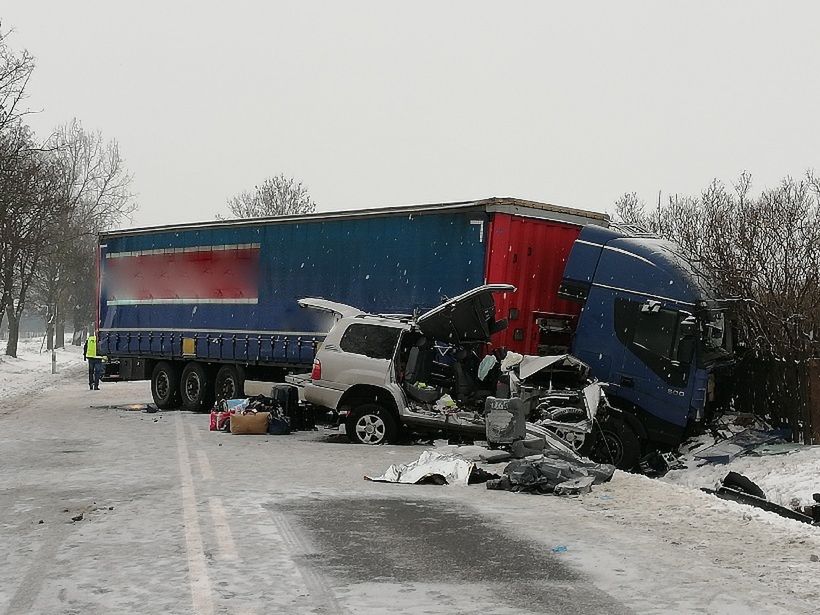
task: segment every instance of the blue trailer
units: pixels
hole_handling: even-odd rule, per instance
[[[705,417],[714,366],[730,355],[721,309],[705,281],[680,253],[657,239],[611,229],[606,215],[517,199],[489,199],[465,202],[247,220],[222,221],[110,232],[100,235],[99,262],[98,344],[102,352],[118,362],[122,380],[151,379],[154,400],[162,407],[207,408],[215,398],[241,395],[244,379],[281,381],[287,373],[309,370],[317,348],[332,323],[316,311],[299,309],[297,298],[322,297],[380,314],[414,313],[484,283],[512,283],[519,291],[496,300],[498,316],[511,324],[492,344],[527,354],[552,353],[563,346],[591,365],[594,377],[613,384],[611,392],[623,410],[622,424],[612,429],[612,438],[673,445]]]

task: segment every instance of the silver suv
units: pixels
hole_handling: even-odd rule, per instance
[[[310,403],[337,411],[341,419],[340,426],[351,440],[367,444],[379,444],[396,440],[402,424],[421,430],[443,430],[482,438],[485,434],[484,403],[488,395],[495,394],[486,383],[494,383],[498,376],[480,367],[483,347],[489,343],[491,335],[504,329],[508,322],[495,320],[494,293],[515,292],[515,287],[507,284],[488,284],[466,292],[419,316],[367,314],[356,308],[322,299],[301,299],[300,306],[334,313],[337,319],[317,352],[309,382],[303,386],[304,399]]]

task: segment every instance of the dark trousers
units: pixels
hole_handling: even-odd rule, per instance
[[[99,384],[102,373],[102,360],[99,358],[88,358],[88,367],[89,387],[95,389],[99,388]]]

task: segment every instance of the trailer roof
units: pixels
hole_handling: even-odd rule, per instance
[[[493,197],[479,200],[431,204],[427,204],[339,211],[242,219],[232,219],[134,228],[101,232],[101,236],[133,235],[161,231],[173,231],[225,227],[248,226],[289,223],[304,221],[314,221],[406,215],[421,215],[446,211],[480,211],[488,213],[497,212],[556,221],[576,225],[595,224],[608,227],[611,218],[605,213],[583,210],[511,197]]]

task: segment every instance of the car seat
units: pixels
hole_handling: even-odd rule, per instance
[[[426,337],[420,337],[409,351],[405,372],[403,386],[409,397],[423,403],[432,403],[441,396],[440,390],[425,383],[429,375],[431,364],[431,354]]]

